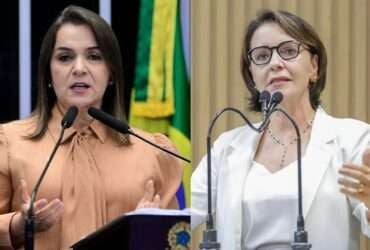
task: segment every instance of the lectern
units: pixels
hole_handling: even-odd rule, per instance
[[[190,249],[190,215],[188,211],[157,209],[141,209],[137,211],[120,216],[108,224],[82,239],[71,247],[75,250],[100,250],[104,249],[115,250],[182,250]]]

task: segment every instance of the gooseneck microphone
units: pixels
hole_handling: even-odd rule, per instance
[[[284,110],[280,108],[276,108],[271,111],[271,115],[274,112],[280,112],[285,115],[286,118],[290,121],[294,128],[296,133],[297,139],[297,167],[298,177],[297,175],[298,183],[298,209],[297,224],[297,228],[294,234],[294,240],[291,244],[292,250],[309,250],[312,245],[308,241],[308,235],[305,230],[305,226],[302,205],[302,165],[301,161],[302,157],[301,148],[301,137],[299,129],[297,124],[291,116]]]
[[[308,241],[308,235],[305,230],[305,226],[302,208],[302,165],[301,161],[302,157],[301,148],[301,137],[300,132],[298,126],[292,117],[284,110],[280,108],[276,108],[278,105],[283,100],[283,96],[281,92],[275,92],[271,97],[271,99],[267,108],[267,114],[263,123],[259,128],[260,133],[268,123],[268,121],[273,112],[280,112],[290,121],[293,126],[296,133],[297,139],[297,167],[298,177],[297,175],[298,183],[298,207],[297,228],[294,234],[294,240],[291,244],[292,250],[307,250],[311,248],[311,244]]]
[[[271,95],[269,91],[263,90],[259,96],[259,102],[261,105],[261,111],[263,115],[264,119],[265,119],[268,112],[270,100],[271,100]]]
[[[70,128],[72,125],[78,113],[78,108],[75,106],[73,106],[68,109],[61,122],[62,128],[58,139],[39,178],[31,194],[31,198],[29,207],[27,211],[27,215],[25,221],[25,236],[24,234],[25,240],[24,244],[25,246],[25,250],[34,250],[34,216],[33,214],[34,204],[38,190],[43,179],[47,171],[54,156],[62,141],[65,129]]]
[[[274,109],[282,102],[283,98],[283,96],[281,92],[277,91],[278,92],[274,92],[271,97],[268,107],[268,113],[270,113],[271,114]]]
[[[191,161],[188,159],[156,144],[150,141],[139,135],[132,130],[130,129],[129,125],[104,112],[99,109],[92,107],[91,106],[88,110],[88,114],[97,120],[98,120],[109,127],[123,134],[129,134],[136,137],[145,142],[169,154],[186,162],[190,163]]]
[[[212,208],[212,198],[211,189],[212,185],[211,180],[211,132],[216,121],[225,111],[232,111],[239,114],[250,128],[259,133],[261,133],[268,125],[272,114],[277,111],[283,113],[292,124],[296,132],[297,138],[297,156],[298,178],[298,210],[297,229],[294,233],[294,240],[291,244],[292,250],[308,250],[312,247],[308,242],[308,236],[304,226],[304,219],[302,211],[302,175],[301,152],[301,138],[298,126],[291,116],[284,110],[276,107],[283,101],[283,96],[281,92],[274,92],[271,96],[268,91],[264,91],[260,94],[259,101],[261,104],[261,110],[263,114],[263,120],[259,127],[255,127],[242,113],[242,112],[234,108],[229,107],[225,108],[214,117],[208,129],[207,142],[207,194],[208,204],[206,229],[203,232],[203,242],[200,243],[199,248],[202,249],[212,249],[217,250],[221,248],[220,244],[217,240],[217,231],[214,227]]]
[[[212,211],[212,196],[211,192],[212,188],[211,175],[212,168],[211,155],[211,134],[214,126],[217,120],[223,113],[227,111],[231,111],[237,113],[244,120],[247,125],[255,131],[259,133],[263,131],[268,124],[270,115],[272,114],[272,110],[282,101],[282,95],[280,92],[276,92],[271,96],[268,91],[263,91],[259,97],[259,101],[261,104],[261,110],[263,114],[263,120],[259,127],[255,127],[241,111],[237,109],[230,107],[225,108],[218,113],[212,120],[208,129],[207,140],[207,217],[206,228],[203,232],[203,240],[198,247],[203,250],[203,249],[211,250],[209,249],[217,250],[221,248],[220,244],[217,240],[217,231],[214,226],[214,221]]]
[[[222,110],[213,118],[208,129],[207,138],[207,211],[206,228],[203,232],[203,241],[199,245],[199,249],[204,250],[219,250],[221,246],[217,239],[217,231],[214,225],[214,221],[212,211],[212,181],[211,174],[212,170],[211,153],[211,136],[213,128],[217,120],[223,113],[227,111],[231,111],[236,113],[240,115],[240,116],[250,127],[254,128],[254,127],[243,113],[239,110],[231,107],[227,107]]]

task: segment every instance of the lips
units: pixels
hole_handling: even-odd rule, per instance
[[[271,79],[268,83],[268,85],[275,84],[280,82],[284,82],[291,81],[291,79],[287,77],[275,77]]]
[[[84,82],[77,82],[73,83],[70,87],[70,88],[75,89],[79,88],[86,89],[90,87],[90,85]]]
[[[70,87],[70,89],[74,95],[79,95],[79,96],[87,94],[91,86],[87,83],[83,82],[74,82]]]

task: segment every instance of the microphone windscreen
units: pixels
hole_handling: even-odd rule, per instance
[[[108,114],[104,112],[99,109],[92,107],[91,106],[88,110],[88,114],[97,120],[98,120],[109,127],[122,133],[128,133],[129,128],[128,124],[125,123]]]
[[[283,94],[280,92],[278,91],[274,93],[273,94],[271,98],[271,103],[274,103],[279,104],[283,99]]]
[[[61,123],[62,127],[66,128],[70,128],[72,125],[74,121],[77,116],[78,112],[78,108],[75,106],[71,106],[67,111],[63,118]]]
[[[259,97],[259,102],[261,103],[266,102],[267,104],[270,100],[271,96],[269,91],[265,90],[263,91],[262,91]]]

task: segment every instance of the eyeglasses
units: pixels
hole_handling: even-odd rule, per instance
[[[285,41],[274,47],[262,46],[254,48],[248,52],[248,56],[251,61],[256,65],[261,65],[268,64],[271,60],[274,48],[277,52],[280,57],[285,60],[289,60],[295,58],[299,55],[301,43],[299,43],[295,41]]]

